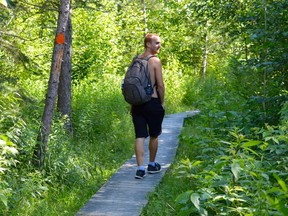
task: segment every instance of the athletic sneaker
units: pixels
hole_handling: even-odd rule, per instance
[[[155,162],[155,166],[149,165],[148,166],[147,171],[148,169],[148,173],[152,174],[157,173],[161,171],[161,165],[159,163]]]
[[[145,170],[137,170],[136,173],[135,178],[138,179],[143,179],[145,175]]]

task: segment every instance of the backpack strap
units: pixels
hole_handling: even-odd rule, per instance
[[[139,55],[136,56],[132,59],[138,59],[136,58],[147,60],[145,61],[149,61],[150,58],[155,57],[157,56],[153,55],[149,55],[144,58],[140,58]]]
[[[155,57],[155,55],[148,55],[145,59],[145,60],[149,61],[150,58]]]
[[[143,59],[147,61],[147,67],[145,69],[145,73],[149,81],[150,85],[151,85],[151,81],[150,74],[148,70],[148,62],[150,58],[155,57],[157,56],[153,55],[149,55],[144,58],[140,58],[138,54],[137,56],[135,56],[133,60],[138,58],[139,59]],[[156,81],[153,87],[153,88],[157,85]]]

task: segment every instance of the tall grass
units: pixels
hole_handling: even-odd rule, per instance
[[[22,93],[18,93],[24,97],[17,98],[23,102],[21,106],[22,112],[12,113],[8,117],[25,122],[25,124],[15,126],[11,120],[12,129],[20,132],[16,134],[11,132],[9,139],[13,141],[19,152],[16,164],[11,164],[6,168],[5,175],[1,175],[4,184],[2,192],[6,189],[0,196],[5,198],[0,199],[0,215],[74,215],[109,177],[133,154],[133,130],[129,113],[129,107],[123,99],[120,89],[120,78],[112,75],[106,75],[96,80],[90,78],[73,87],[73,109],[72,117],[74,134],[71,138],[63,129],[64,121],[55,115],[50,138],[45,167],[43,170],[36,170],[30,163],[39,127],[43,108],[42,101],[38,100],[37,95],[41,90],[38,85],[38,92]],[[1,133],[8,131],[6,126]],[[10,96],[10,100],[16,97]],[[28,96],[28,102],[24,96]],[[31,82],[29,87],[33,88]]]

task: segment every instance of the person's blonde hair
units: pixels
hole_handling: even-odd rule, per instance
[[[147,43],[151,43],[152,39],[154,36],[159,37],[159,35],[152,33],[150,33],[146,35],[144,39],[144,47],[147,48],[147,44],[146,46]]]

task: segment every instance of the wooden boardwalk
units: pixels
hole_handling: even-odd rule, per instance
[[[77,214],[77,216],[140,216],[142,209],[148,202],[147,197],[148,193],[153,191],[158,183],[159,183],[172,162],[175,156],[178,144],[178,137],[181,131],[183,124],[185,118],[197,114],[199,111],[191,111],[170,115],[166,115],[163,122],[162,133],[159,137],[159,146],[156,160],[162,165],[162,172],[155,174],[148,174],[141,180],[134,178],[137,167],[135,156],[122,165],[120,169],[112,176],[110,180],[106,182]],[[144,164],[148,164],[148,139],[145,140],[145,160]]]

